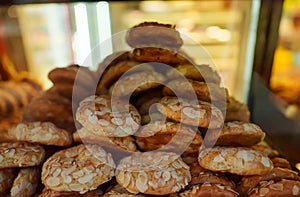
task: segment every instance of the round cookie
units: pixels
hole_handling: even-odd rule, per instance
[[[270,181],[273,180],[278,181],[284,179],[300,181],[300,177],[299,177],[297,172],[288,169],[278,168],[280,167],[276,167],[269,172],[269,173],[262,175],[251,176],[247,176],[243,177],[237,188],[238,192],[243,196],[245,195],[246,196],[252,189],[256,187],[262,182]]]
[[[273,169],[273,165],[270,159],[261,153],[245,147],[216,147],[212,148],[207,148],[200,151],[198,159],[200,166],[211,171],[226,172],[239,175],[258,175],[265,174],[269,172]]]
[[[236,121],[246,122],[250,122],[250,112],[247,105],[238,101],[233,97],[229,97],[227,100],[225,122]]]
[[[127,74],[119,79],[115,84],[111,86],[109,90],[109,94],[115,97],[129,96],[133,94],[136,94],[140,92],[155,88],[161,85],[165,80],[164,76],[161,74],[157,72],[151,71],[144,71],[140,72]]]
[[[84,99],[80,104],[76,112],[76,117],[77,121],[81,123],[85,128],[97,135],[102,135],[108,137],[123,137],[128,136],[133,134],[137,131],[140,124],[141,118],[139,114],[133,105],[127,103],[116,98],[111,98],[102,94],[101,96],[91,96]]]
[[[255,145],[250,147],[252,149],[260,152],[266,155],[270,158],[274,158],[278,156],[279,156],[279,152],[278,151],[271,148],[265,141],[263,141],[259,142],[259,143]]]
[[[156,62],[165,64],[170,65],[184,64],[192,62],[183,52],[174,50],[170,50],[161,48],[149,47],[145,47],[143,48],[135,48],[130,55],[131,59],[135,61],[148,63],[151,62]]]
[[[176,66],[175,69],[171,69],[167,71],[167,75],[166,73],[168,79],[182,78],[183,76],[188,79],[209,83],[214,83],[218,85],[220,84],[221,80],[221,78],[217,72],[212,69],[209,65],[200,65],[186,64],[183,64]]]
[[[11,187],[16,176],[16,170],[14,169],[1,169],[0,172],[0,194],[1,196],[5,196],[9,191]]]
[[[118,184],[114,186],[109,189],[106,192],[103,196],[104,197],[145,197],[150,195],[137,194],[133,194],[129,192],[124,188],[122,187]]]
[[[224,125],[222,129],[218,130],[209,130],[206,132],[205,139],[204,141],[207,146],[211,146],[215,145],[220,146],[252,146],[258,143],[264,139],[265,135],[265,134],[261,129],[260,127],[252,123],[247,123],[235,121],[234,122],[230,122],[224,123]]]
[[[223,122],[223,116],[221,111],[217,108],[209,103],[202,101],[195,100],[191,101],[180,99],[180,103],[176,97],[165,96],[159,101],[160,105],[157,105],[158,110],[163,114],[168,117],[168,118],[177,122],[181,122],[189,125],[201,127],[206,128],[218,128],[222,126]]]
[[[81,194],[78,192],[61,192],[55,191],[48,189],[47,189],[43,191],[44,192],[37,197],[102,197],[103,195],[103,191],[99,189],[94,190],[87,192],[83,194]]]
[[[144,22],[135,26],[134,26],[127,31],[126,36],[126,40],[127,44],[133,48],[147,47],[151,46],[155,47],[170,48],[175,48],[179,49],[182,46],[183,42],[178,31],[175,29],[175,25],[156,23],[158,22]]]
[[[300,181],[288,180],[282,180],[277,182],[271,181],[264,183],[251,191],[249,193],[248,197],[272,197],[276,196],[293,197],[299,197],[300,195]]]
[[[99,146],[95,145],[84,145],[82,144],[77,146],[57,152],[50,157],[43,165],[42,174],[42,181],[46,188],[56,191],[74,191],[82,193],[86,193],[88,191],[96,189],[100,185],[110,180],[114,176],[114,172],[115,164],[112,158],[111,154],[108,153]]]
[[[5,143],[0,143],[0,169],[6,168],[25,167],[36,166],[40,164],[44,161],[45,155],[45,151],[43,147],[35,144],[33,144],[26,142],[3,142]]]
[[[192,129],[186,126],[181,125],[178,123],[157,121],[148,124],[142,127],[136,134],[136,141],[139,147],[143,151],[154,151],[152,150],[169,151],[174,152],[178,154],[193,155],[198,155],[198,151],[201,145],[203,140],[201,134],[197,132],[197,128]]]
[[[30,168],[24,168],[20,169],[20,170],[17,177],[16,178],[13,183],[13,185],[10,191],[10,197],[30,196],[32,196],[35,194],[40,178],[40,169],[37,167],[34,167]]]
[[[53,123],[49,122],[31,122],[27,123],[20,123],[15,127],[9,130],[9,135],[14,137],[16,140],[20,141],[24,141],[41,144],[45,145],[64,146],[70,146],[72,143],[72,135],[67,131],[63,129],[56,127]]]
[[[135,194],[140,193],[158,195],[165,195],[173,193],[179,191],[187,185],[191,178],[189,168],[182,160],[178,154],[167,152],[145,152],[143,153],[133,153],[132,155],[121,160],[116,170],[116,179],[119,184],[123,187],[130,192]]]
[[[291,170],[292,168],[288,160],[284,159],[285,158],[276,157],[275,158],[271,158],[272,164],[273,162],[274,167],[277,167],[289,169]]]

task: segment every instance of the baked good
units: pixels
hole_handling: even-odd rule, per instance
[[[161,63],[166,64],[172,66],[179,64],[186,64],[192,62],[182,51],[173,50],[169,49],[161,48],[149,47],[146,47],[142,48],[135,48],[130,55],[131,59],[135,61],[148,63],[153,62]],[[156,65],[160,66],[160,64]]]
[[[165,195],[173,193],[179,191],[187,185],[191,178],[189,168],[182,160],[178,154],[167,152],[157,152],[153,151],[155,152],[134,153],[130,156],[126,157],[122,159],[117,167],[116,172],[116,179],[119,184],[123,187],[130,192],[135,194],[140,193],[158,195]]]
[[[10,196],[13,197],[33,196],[35,194],[40,178],[40,171],[39,167],[32,167],[30,168],[22,168],[18,173],[18,175],[15,180],[14,179],[13,185],[10,191]]]
[[[45,155],[45,151],[43,147],[35,144],[33,144],[26,142],[3,142],[5,143],[0,143],[0,169],[6,168],[25,167],[36,166],[40,164],[44,161]]]
[[[158,22],[143,22],[129,29],[126,34],[126,41],[128,45],[134,48],[147,47],[152,46],[156,47],[169,48],[179,48],[182,46],[183,42],[178,31],[176,30],[174,25],[157,23]]]
[[[135,133],[139,127],[141,118],[139,114],[134,106],[116,98],[111,98],[102,94],[101,96],[91,96],[86,98],[82,101],[77,109],[76,113],[76,117],[77,121],[81,123],[86,129],[96,134],[97,135],[101,135],[109,137],[123,137],[131,135]]]
[[[214,83],[218,85],[220,84],[221,80],[221,78],[218,73],[214,70],[208,65],[203,65],[185,64],[181,64],[177,66],[176,65],[175,69],[169,69],[166,74],[168,79],[171,79],[182,78],[182,77],[193,80],[198,81],[209,83]]]
[[[0,121],[0,142],[12,142],[16,140],[16,139],[8,134],[9,129],[10,129],[16,126],[21,120],[22,116],[21,112],[17,112],[19,113],[16,113],[12,116],[4,118],[3,117]]]
[[[223,172],[228,172],[233,174],[242,175],[258,175],[265,174],[269,172],[273,169],[273,165],[271,161],[268,157],[257,151],[255,151],[249,148],[243,147],[216,147],[212,148],[207,148],[200,151],[198,159],[200,166],[204,168],[212,171]]]
[[[227,99],[226,113],[225,118],[225,122],[234,121],[249,122],[250,120],[250,112],[247,105],[244,103],[242,103],[237,100],[233,97],[232,96]]]
[[[292,168],[289,162],[289,161],[284,158],[278,157],[274,157],[276,158],[271,158],[272,164],[273,162],[274,167],[277,167],[289,169],[291,170]]]
[[[99,189],[94,190],[87,192],[83,194],[81,194],[78,192],[60,192],[48,189],[47,189],[43,191],[44,192],[37,197],[102,197],[103,193],[103,191]]]
[[[265,141],[263,141],[259,142],[259,143],[255,145],[250,147],[251,149],[261,152],[266,155],[270,158],[274,158],[278,156],[279,156],[279,152],[276,150],[271,148],[269,144]]]
[[[211,146],[215,145],[220,146],[252,146],[258,143],[264,139],[265,135],[265,134],[258,125],[252,123],[248,123],[235,121],[234,122],[230,122],[224,123],[224,125],[222,129],[218,130],[208,130],[206,133],[205,138],[205,142],[206,146]]]
[[[247,176],[243,177],[237,188],[237,189],[242,196],[245,196],[250,193],[252,189],[256,187],[261,183],[271,181],[279,181],[285,179],[289,180],[293,180],[300,181],[300,177],[299,177],[297,172],[287,169],[276,167],[273,169],[268,173],[263,175],[249,176]]]
[[[70,146],[72,143],[72,135],[67,131],[63,129],[56,127],[53,123],[49,122],[31,122],[27,123],[20,123],[15,127],[9,130],[9,135],[13,136],[15,139],[21,141],[25,141],[35,143],[46,145],[63,146]]]
[[[110,153],[108,153],[98,145],[86,145],[80,144],[80,145],[63,150],[59,151],[54,154],[43,164],[42,175],[42,181],[46,188],[56,191],[74,191],[82,193],[86,193],[88,191],[96,189],[100,185],[110,180],[114,176],[114,172],[115,164]]]
[[[138,194],[133,194],[129,192],[124,188],[122,187],[118,184],[116,184],[116,185],[110,188],[106,192],[103,196],[104,197],[146,197],[150,195]]]
[[[139,147],[142,151],[151,151],[155,150],[164,151],[169,151],[174,152],[178,154],[194,155],[198,155],[198,151],[201,145],[203,140],[201,134],[199,133],[197,128],[192,128],[182,125],[178,123],[170,122],[155,121],[141,127],[139,131],[135,134],[137,143]]]
[[[16,173],[15,169],[1,169],[0,172],[0,194],[1,196],[5,196],[5,195],[10,192],[9,191],[13,183],[15,176],[16,178]]]
[[[288,180],[283,180],[276,182],[272,181],[264,182],[260,184],[261,185],[257,187],[250,191],[248,197],[271,197],[275,196],[294,197],[299,197],[300,195],[300,181]]]
[[[109,88],[109,94],[112,96],[120,97],[125,96],[129,96],[133,94],[136,94],[140,92],[155,88],[161,85],[165,80],[164,76],[161,74],[157,72],[151,71],[141,71],[143,72],[132,73],[124,75],[113,85]]]
[[[217,108],[209,103],[203,101],[193,100],[191,101],[183,99],[178,100],[176,97],[165,96],[159,101],[160,105],[157,105],[158,110],[163,114],[168,117],[168,118],[177,122],[181,122],[189,125],[202,127],[207,128],[218,128],[222,126],[223,122],[223,116],[221,111]]]

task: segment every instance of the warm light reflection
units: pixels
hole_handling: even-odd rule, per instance
[[[300,163],[297,163],[296,166],[297,169],[300,170]]]
[[[205,31],[205,32],[210,39],[214,39],[219,41],[222,42],[226,42],[230,41],[231,37],[231,32],[229,30],[225,29],[221,29],[220,27],[216,26],[212,26],[208,27]]]

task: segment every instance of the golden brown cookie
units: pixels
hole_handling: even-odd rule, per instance
[[[279,181],[283,179],[293,180],[300,181],[300,177],[299,177],[297,172],[287,169],[276,167],[268,173],[263,175],[250,176],[246,176],[242,178],[241,182],[239,184],[237,189],[239,193],[243,196],[246,196],[252,189],[256,187],[262,182],[264,182],[273,180],[275,181]]]
[[[202,127],[207,128],[218,128],[222,126],[223,122],[223,116],[221,111],[217,108],[209,103],[202,101],[195,100],[191,101],[180,99],[180,103],[176,97],[164,96],[160,101],[160,105],[157,105],[158,110],[163,114],[168,117],[168,118],[177,122],[181,122],[189,125]]]
[[[282,180],[278,182],[271,181],[267,182],[263,182],[257,187],[250,191],[248,197],[273,197],[277,196],[291,197],[299,197],[300,195],[300,181],[288,180]]]
[[[193,61],[186,56],[183,52],[174,50],[170,50],[161,48],[149,47],[145,47],[143,48],[135,48],[130,55],[131,59],[135,61],[148,63],[151,62],[156,62],[166,64],[168,65],[187,64]]]
[[[103,196],[104,197],[145,197],[150,195],[137,194],[133,194],[129,192],[124,188],[122,187],[118,184],[110,188],[106,192]]]
[[[185,78],[197,81],[200,81],[208,83],[214,83],[218,85],[220,84],[221,80],[221,78],[217,72],[212,69],[209,65],[199,65],[187,64],[183,64],[177,66],[173,69],[168,70],[166,75],[168,79],[172,79],[185,77]]]
[[[256,125],[252,123],[247,123],[235,121],[233,122],[229,122],[225,123],[222,129],[218,130],[209,130],[206,132],[205,139],[205,144],[209,146],[217,145],[218,146],[252,146],[258,143],[264,139],[265,135],[265,134],[258,125]]]
[[[8,134],[9,129],[13,128],[14,127],[18,124],[20,123],[22,116],[21,112],[17,112],[19,113],[15,113],[14,115],[10,117],[2,118],[0,121],[0,142],[11,142],[16,141],[16,139]]]
[[[78,192],[61,192],[55,191],[48,189],[47,188],[44,192],[37,197],[102,197],[103,193],[103,191],[99,189],[94,190],[87,192],[83,194],[81,194]]]
[[[44,161],[45,156],[45,152],[44,148],[38,145],[29,143],[27,142],[3,142],[5,143],[0,143],[0,169],[6,168],[25,167],[36,166],[40,164]]]
[[[9,130],[9,135],[13,136],[16,139],[20,141],[24,141],[41,144],[45,145],[64,146],[70,146],[72,143],[72,135],[67,131],[63,129],[56,127],[53,123],[49,122],[31,122],[27,123],[20,123],[15,127]]]
[[[291,170],[292,168],[288,160],[284,159],[285,158],[276,157],[275,158],[271,158],[272,164],[273,162],[274,167],[277,167],[289,169]]]
[[[14,180],[16,176],[16,173],[15,169],[1,169],[0,172],[0,194],[1,196],[5,196],[9,191],[12,186]]]
[[[223,172],[228,172],[233,174],[242,175],[258,175],[265,174],[269,172],[273,169],[273,165],[270,159],[261,153],[253,150],[249,148],[241,147],[215,147],[213,148],[207,148],[200,151],[198,159],[200,166],[204,168],[212,171]]]
[[[147,152],[143,153],[133,153],[132,155],[121,160],[116,170],[116,179],[119,184],[123,187],[130,192],[135,194],[140,193],[158,195],[165,195],[173,193],[179,191],[187,185],[191,178],[189,168],[182,160],[179,155],[173,153],[167,152]]]
[[[279,152],[278,151],[273,149],[264,141],[260,142],[257,144],[253,146],[251,146],[251,149],[258,151],[266,155],[270,158],[274,158],[278,156],[279,156]]]
[[[86,193],[88,191],[96,189],[100,185],[110,180],[114,176],[114,172],[115,164],[110,153],[108,153],[103,149],[99,146],[95,145],[84,145],[82,144],[77,146],[57,152],[49,158],[47,160],[43,165],[42,176],[42,181],[46,188],[56,191],[74,191],[82,193]]]
[[[141,118],[134,106],[116,98],[111,98],[102,94],[101,96],[91,96],[84,99],[80,104],[77,110],[76,115],[76,119],[88,130],[96,134],[97,135],[101,135],[109,137],[123,137],[131,135],[135,133],[139,127]]]
[[[237,100],[233,97],[229,97],[227,104],[225,120],[226,122],[233,121],[249,122],[250,120],[250,112],[247,105],[244,103],[242,103]]]
[[[133,48],[146,47],[152,46],[154,47],[171,48],[175,48],[179,49],[182,46],[183,42],[178,31],[175,29],[175,25],[167,24],[163,24],[155,22],[144,22],[135,26],[134,26],[127,31],[126,36],[126,40],[127,44]]]
[[[20,170],[17,177],[16,178],[13,183],[13,185],[10,191],[10,196],[12,197],[16,197],[33,196],[35,193],[40,179],[40,175],[41,171],[40,171],[39,167],[32,167],[30,168],[24,168],[20,169]]]
[[[155,150],[166,151],[176,152],[178,154],[194,155],[198,155],[199,148],[202,144],[203,140],[201,134],[197,131],[197,127],[193,129],[178,123],[157,121],[146,125],[142,127],[136,134],[136,141],[139,147],[143,151],[151,151]]]
[[[131,74],[128,74],[121,78],[113,85],[109,88],[109,94],[112,96],[120,97],[125,96],[129,96],[133,94],[136,94],[140,92],[155,88],[161,85],[165,80],[164,76],[161,74],[157,72],[151,71],[144,71],[140,72],[136,72]]]

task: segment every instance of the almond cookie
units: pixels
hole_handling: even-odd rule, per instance
[[[220,84],[221,80],[221,78],[217,72],[212,69],[209,65],[199,65],[187,64],[183,64],[175,67],[175,69],[172,69],[168,70],[166,76],[167,74],[168,79],[182,78],[183,76],[188,79],[191,79],[196,81],[200,81],[208,83],[214,83],[218,85]]]
[[[45,155],[45,151],[43,147],[35,144],[33,144],[26,142],[12,142],[8,143],[4,142],[5,143],[0,143],[0,169],[6,168],[25,167],[36,166],[40,164],[44,161]]]
[[[271,158],[272,164],[273,162],[274,167],[277,167],[289,169],[291,170],[292,168],[288,160],[284,159],[285,158],[276,157],[275,158]]]
[[[122,159],[117,167],[116,174],[116,179],[119,184],[123,187],[130,192],[135,194],[140,193],[158,195],[165,195],[173,193],[179,191],[187,185],[191,178],[189,168],[182,160],[178,154],[167,152],[145,152],[143,153],[134,153],[130,156]]]
[[[247,176],[243,177],[237,188],[238,192],[243,196],[245,196],[254,188],[258,186],[261,182],[265,182],[273,180],[278,181],[284,179],[300,181],[300,177],[299,177],[297,172],[287,169],[276,167],[268,173],[263,175],[251,176]]]
[[[178,123],[157,121],[143,126],[136,134],[136,141],[139,147],[143,151],[150,151],[154,150],[167,151],[175,152],[178,154],[194,155],[198,155],[198,150],[201,145],[203,140],[201,134],[197,132],[197,128],[192,129],[186,126],[181,125]]]
[[[48,189],[47,188],[44,192],[37,197],[102,197],[103,195],[103,191],[99,189],[94,190],[87,192],[83,194],[81,194],[78,192],[63,192],[55,191]]]
[[[131,73],[124,76],[117,81],[114,85],[110,87],[109,92],[110,95],[118,97],[127,96],[151,89],[155,88],[161,85],[165,80],[164,76],[161,74],[157,72],[151,71],[142,71],[144,72],[139,72],[131,74]]]
[[[64,146],[70,146],[72,143],[72,138],[71,134],[67,131],[63,129],[56,127],[53,123],[49,122],[31,122],[29,123],[20,123],[15,127],[9,130],[9,135],[13,136],[15,138],[20,141],[23,141],[32,142],[45,145]]]
[[[188,98],[192,95],[196,94],[196,95],[199,100],[208,102],[215,101],[213,102],[219,101],[223,101],[225,107],[228,94],[227,88],[223,88],[218,85],[214,83],[200,82],[192,80],[180,79],[176,79],[167,83],[163,89],[163,93],[164,95],[175,96],[182,98]]]
[[[166,64],[172,66],[170,65],[185,64],[191,64],[189,63],[193,61],[186,56],[182,51],[170,50],[161,48],[149,47],[145,47],[143,48],[135,48],[130,55],[131,59],[135,61],[148,63],[151,62],[156,62]]]
[[[123,137],[128,136],[134,134],[138,130],[141,120],[141,118],[138,112],[134,106],[116,98],[111,98],[102,94],[101,96],[91,96],[84,99],[80,104],[77,110],[76,115],[76,119],[88,130],[98,135],[102,135],[108,137]]]
[[[202,101],[195,100],[191,101],[180,99],[180,103],[176,97],[164,96],[160,101],[160,105],[157,105],[158,110],[163,114],[168,117],[168,118],[177,122],[181,122],[189,125],[202,127],[205,128],[218,128],[222,126],[223,122],[223,116],[221,111],[217,108],[209,103]]]
[[[233,121],[249,122],[250,120],[250,112],[247,105],[238,101],[233,97],[229,97],[227,104],[225,120],[226,122]]]
[[[276,196],[293,197],[299,197],[300,195],[300,181],[288,180],[283,180],[276,182],[273,181],[263,182],[259,186],[250,191],[248,197],[272,197]]]
[[[109,189],[108,190],[103,196],[104,197],[146,197],[150,195],[137,194],[133,194],[129,192],[124,188],[122,187],[118,184],[114,186]]]
[[[252,146],[258,143],[264,139],[265,135],[265,134],[258,125],[251,123],[247,123],[235,121],[233,122],[226,122],[221,130],[208,130],[205,136],[205,144],[209,146],[215,145],[222,146]]]
[[[5,196],[9,191],[13,183],[15,176],[16,178],[16,173],[15,169],[1,169],[0,172],[0,194],[1,196]]]
[[[226,172],[239,175],[258,175],[265,174],[269,172],[273,169],[273,165],[270,159],[259,152],[253,150],[249,148],[241,147],[216,147],[212,148],[207,148],[200,151],[198,159],[200,166],[211,171]]]
[[[230,187],[228,186],[224,186],[220,184],[215,184],[205,183],[201,185],[196,185],[178,194],[173,194],[169,196],[172,197],[201,197],[199,196],[208,197],[238,197],[239,195],[237,192]]]
[[[99,146],[95,145],[84,145],[82,144],[77,146],[57,152],[50,157],[43,165],[42,174],[42,181],[46,188],[56,191],[74,191],[82,193],[86,193],[88,191],[96,189],[100,185],[110,180],[114,176],[114,172],[115,164],[110,153],[108,153],[103,149]]]
[[[261,152],[266,155],[270,158],[274,158],[278,156],[279,156],[279,152],[278,151],[271,148],[267,143],[268,142],[263,141],[259,142],[259,143],[255,145],[250,147],[251,149]]]
[[[13,183],[13,185],[10,191],[10,196],[13,197],[33,196],[35,194],[40,178],[40,174],[41,172],[39,168],[37,167],[34,167],[30,168],[26,168],[20,169],[20,170],[17,177],[16,178]]]
[[[157,47],[156,46],[164,48],[164,47],[169,48],[179,48],[182,46],[183,42],[178,31],[175,29],[175,25],[167,24],[163,24],[155,22],[144,22],[135,26],[134,26],[127,31],[126,36],[126,40],[127,44],[133,48],[146,47],[144,46],[149,47],[150,46]]]

